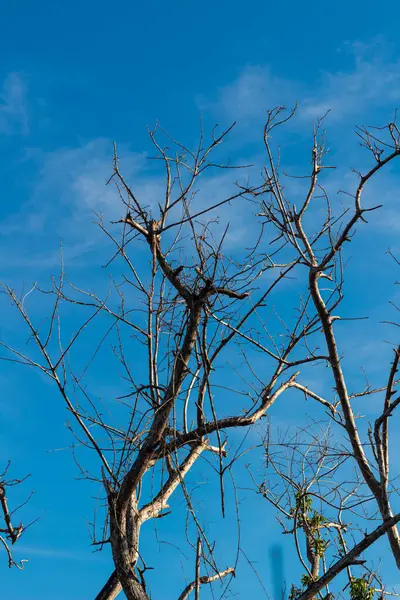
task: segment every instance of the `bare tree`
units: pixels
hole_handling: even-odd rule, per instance
[[[98,472],[90,473],[76,460],[83,475],[103,484],[107,506],[102,536],[92,538],[97,547],[110,544],[115,569],[96,599],[113,599],[123,590],[128,600],[145,600],[151,597],[146,584],[146,563],[138,548],[144,522],[166,517],[171,497],[179,492],[184,498],[190,524],[186,533],[194,554],[193,580],[183,587],[180,600],[193,593],[198,600],[203,585],[226,583],[238,571],[237,564],[220,565],[186,481],[196,463],[211,464],[219,479],[222,516],[226,510],[225,480],[242,453],[252,447],[245,436],[240,445],[230,442],[229,430],[258,427],[274,404],[292,392],[315,402],[315,410],[330,422],[330,438],[316,429],[304,452],[300,430],[294,441],[283,440],[284,458],[271,452],[271,440],[264,440],[268,466],[278,479],[276,489],[250,471],[258,491],[290,522],[283,533],[291,534],[305,572],[301,587],[293,587],[292,596],[306,599],[331,593],[329,585],[342,573],[347,573],[354,599],[371,592],[372,580],[352,575],[351,566],[368,569],[360,556],[378,539],[386,535],[396,565],[400,569],[400,542],[397,526],[400,516],[390,505],[395,489],[389,475],[389,419],[400,402],[395,392],[400,354],[400,346],[394,347],[394,359],[380,388],[349,393],[335,327],[343,294],[343,252],[356,227],[379,206],[364,207],[361,201],[364,187],[384,167],[400,155],[400,133],[394,121],[376,135],[374,130],[358,129],[362,143],[372,155],[373,165],[360,177],[350,206],[332,205],[320,179],[327,168],[323,119],[316,124],[311,152],[312,172],[302,178],[308,185],[300,206],[287,197],[280,166],[270,142],[275,129],[289,122],[294,113],[279,107],[269,112],[264,131],[266,162],[260,183],[250,185],[245,167],[218,162],[213,158],[231,128],[219,135],[215,129],[208,144],[203,134],[195,151],[176,141],[158,127],[149,134],[165,170],[165,195],[146,207],[122,173],[116,149],[109,185],[114,184],[121,203],[121,218],[109,227],[100,214],[96,221],[115,250],[106,266],[115,270],[110,289],[103,295],[77,287],[67,277],[63,268],[49,291],[35,284],[27,297],[4,285],[4,291],[18,311],[36,345],[37,355],[29,354],[3,342],[8,358],[36,368],[53,381],[76,425],[71,427],[79,445],[91,449],[98,457]],[[117,398],[118,419],[107,419],[84,380],[99,354],[111,349],[127,391]],[[201,182],[214,169],[240,169],[235,189],[225,198],[197,201]],[[229,247],[229,224],[224,227],[218,217],[239,204],[252,233],[252,248]],[[373,394],[383,395],[382,406],[364,440],[352,399]],[[75,364],[74,352],[96,321],[105,329],[98,345],[85,364]],[[54,301],[48,323],[39,327],[30,317],[27,306],[35,291]],[[322,395],[305,384],[307,372],[320,364],[328,368],[335,389]],[[365,530],[370,519],[379,522],[351,545],[347,540],[348,525],[343,518],[365,504],[369,513],[358,514],[357,531]],[[296,275],[298,284],[290,311],[274,309],[276,293]],[[60,321],[65,307],[84,316],[67,340],[61,333]],[[171,148],[162,146],[158,135],[165,135]],[[352,485],[348,475],[349,464],[356,475]],[[302,555],[303,538],[307,555]],[[325,208],[321,221],[321,201]]]

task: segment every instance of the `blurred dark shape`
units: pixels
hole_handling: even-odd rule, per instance
[[[284,600],[285,596],[285,588],[284,567],[283,546],[280,544],[275,544],[270,547],[269,551],[269,555],[271,571],[272,576],[273,596],[274,600]]]

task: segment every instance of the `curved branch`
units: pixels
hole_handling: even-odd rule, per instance
[[[235,575],[235,570],[231,567],[225,570],[215,574],[211,576],[203,576],[199,578],[200,584],[208,584],[225,577],[230,574]],[[190,594],[194,591],[196,584],[196,580],[188,584],[182,593],[177,600],[186,600]]]

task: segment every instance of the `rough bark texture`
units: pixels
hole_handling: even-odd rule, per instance
[[[117,575],[116,571],[114,570],[105,584],[102,589],[96,597],[95,600],[114,600],[119,594],[122,588]]]

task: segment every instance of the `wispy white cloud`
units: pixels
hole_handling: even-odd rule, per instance
[[[48,559],[77,561],[81,562],[86,561],[100,560],[98,553],[94,554],[89,551],[88,552],[73,550],[66,550],[58,548],[41,546],[35,546],[20,544],[18,547],[19,554],[25,554],[28,556],[36,556]]]
[[[21,204],[19,208],[0,223],[1,242],[10,250],[18,239],[18,245],[10,252],[0,252],[0,263],[3,268],[52,269],[60,264],[59,239],[63,238],[63,252],[65,260],[78,266],[84,266],[86,256],[99,241],[100,230],[93,225],[96,215],[103,215],[105,224],[120,218],[124,210],[120,199],[113,185],[105,186],[106,182],[112,172],[112,141],[107,139],[96,139],[72,148],[61,148],[53,152],[47,153],[37,150],[29,150],[29,158],[38,165],[38,176],[31,197]],[[146,153],[135,153],[126,145],[121,145],[118,149],[121,171],[142,205],[155,209],[165,196],[165,183],[163,170],[154,170],[154,162],[146,161]],[[220,207],[216,214],[206,216],[205,220],[220,218],[213,226],[214,234],[221,237],[229,220],[231,226],[225,240],[227,246],[248,242],[249,206],[240,199],[235,199],[231,204]],[[222,170],[203,177],[192,203],[192,213],[214,204],[237,192],[235,182],[240,175],[235,171]],[[170,217],[179,221],[180,212]]]
[[[0,133],[7,134],[14,134],[16,133],[25,134],[29,133],[27,93],[26,86],[20,74],[12,72],[8,74],[3,83],[2,91],[0,93]]]
[[[382,107],[395,108],[400,99],[400,61],[393,61],[385,62],[383,58],[378,55],[369,59],[361,48],[356,45],[354,55],[354,67],[347,71],[340,71],[333,73],[325,72],[321,74],[315,93],[311,91],[304,101],[302,113],[305,118],[318,118],[328,110],[332,111],[331,118],[336,120],[360,114],[366,111]]]
[[[113,186],[105,186],[106,182],[112,172],[112,144],[111,140],[100,138],[72,148],[61,148],[49,153],[38,153],[37,158],[41,165],[39,180],[35,190],[35,200],[44,194],[53,196],[56,205],[61,204],[72,213],[77,213],[76,218],[80,214],[86,219],[88,212],[107,213],[112,212],[116,204],[116,195]],[[127,173],[127,177],[136,176],[144,167],[145,155],[132,152],[127,146],[121,146],[119,150],[120,159]]]
[[[300,91],[301,85],[273,74],[272,69],[268,66],[255,65],[246,67],[233,82],[222,87],[218,91],[215,99],[208,99],[204,97],[198,97],[199,110],[220,114],[230,120],[245,120],[254,121],[264,116],[267,109],[279,104],[292,101]]]
[[[4,253],[3,264],[16,267],[50,268],[59,264],[58,241],[61,236],[66,242],[64,248],[65,258],[77,262],[93,247],[97,240],[96,228],[92,226],[94,212],[104,214],[106,222],[121,217],[121,202],[112,186],[105,187],[105,183],[112,170],[112,140],[96,139],[75,147],[61,148],[51,152],[30,150],[30,158],[38,164],[39,176],[30,199],[0,224],[0,230],[9,249],[13,238],[20,240],[15,251]],[[379,48],[353,44],[351,48],[349,68],[338,72],[318,74],[312,86],[277,76],[269,66],[252,66],[245,68],[236,80],[218,90],[215,97],[199,99],[200,107],[214,115],[223,116],[228,120],[241,119],[259,134],[258,124],[265,116],[265,108],[284,103],[291,106],[297,98],[302,100],[296,127],[309,126],[310,121],[324,113],[327,108],[333,108],[330,119],[345,119],[361,113],[363,108],[388,106],[400,99],[400,62],[384,60]],[[128,145],[119,147],[122,169],[139,198],[150,206],[157,204],[164,195],[163,175],[154,173],[146,164],[146,154],[133,152]],[[239,242],[247,243],[249,215],[247,209],[240,200],[219,210],[221,233],[228,219],[231,226],[226,242],[233,246]],[[25,90],[21,77],[12,73],[7,80],[0,115],[0,129],[4,114],[13,114],[20,124],[26,122]],[[225,171],[203,181],[194,203],[201,208],[225,197],[233,190],[233,177]],[[392,230],[398,227],[398,218],[390,220]],[[291,196],[296,197],[302,190],[292,190]],[[337,185],[342,188],[346,184],[342,179]],[[386,185],[385,196],[389,193]]]
[[[213,99],[199,98],[198,103],[201,110],[220,116],[222,115],[228,120],[240,120],[252,122],[264,117],[266,110],[278,105],[293,105],[296,101],[300,102],[299,116],[308,122],[322,116],[328,110],[332,111],[330,119],[338,120],[352,117],[372,108],[386,107],[394,108],[400,99],[400,61],[396,59],[388,59],[385,55],[385,45],[374,41],[370,44],[353,43],[346,46],[348,57],[348,68],[333,72],[323,71],[316,74],[313,82],[306,85],[299,81],[285,78],[274,72],[271,66],[267,65],[246,66],[234,81],[220,88]]]
[[[0,223],[0,230],[2,241],[9,251],[0,253],[3,268],[15,268],[50,269],[60,265],[59,242],[60,238],[64,241],[63,250],[65,260],[79,264],[96,242],[98,233],[94,225],[95,213],[104,215],[105,220],[118,219],[121,215],[121,203],[113,186],[105,186],[107,179],[112,171],[112,141],[104,139],[97,139],[72,148],[61,148],[55,151],[46,153],[39,150],[29,150],[29,157],[38,167],[37,181],[33,188],[31,197],[22,202],[15,212],[11,214]],[[128,147],[121,147],[119,153],[128,180],[137,178],[144,168],[145,155],[132,152]],[[149,190],[145,188],[145,195],[149,194]]]

